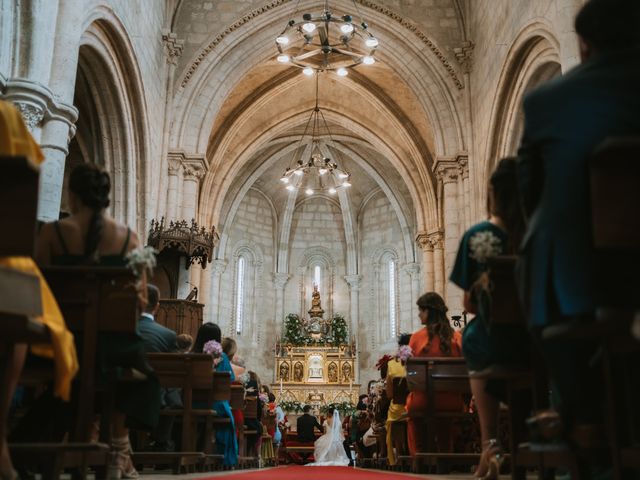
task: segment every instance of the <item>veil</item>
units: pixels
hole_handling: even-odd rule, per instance
[[[339,412],[334,408],[331,426],[324,435],[317,439],[314,445],[314,454],[315,462],[308,465],[323,466],[345,466],[349,464],[349,459],[346,454],[343,445],[342,425]]]
[[[342,428],[339,411],[336,409],[334,409],[333,414],[331,436],[334,441],[343,441],[342,434]]]

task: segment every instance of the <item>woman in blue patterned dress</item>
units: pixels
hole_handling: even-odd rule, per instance
[[[488,192],[488,219],[473,226],[463,235],[450,280],[465,291],[464,298],[465,311],[476,315],[464,329],[462,343],[463,353],[470,371],[479,371],[496,364],[526,364],[528,360],[527,333],[524,327],[508,325],[491,325],[484,307],[488,298],[487,283],[487,262],[490,257],[515,253],[524,229],[524,220],[519,207],[516,176],[516,162],[513,157],[500,160],[490,178]],[[501,394],[500,385],[481,379],[470,379],[471,388],[476,403],[480,424],[483,452],[480,463],[475,474],[476,478],[497,478],[501,457],[501,449],[497,439],[499,404]]]
[[[216,429],[215,434],[215,440],[217,453],[224,455],[223,465],[227,466],[236,465],[238,460],[238,447],[237,438],[235,432],[235,424],[231,408],[228,400],[214,401],[211,407],[219,416],[230,418],[230,424]],[[204,353],[205,345],[212,340],[221,343],[221,331],[218,325],[211,323],[204,323],[199,329],[194,344],[192,352],[197,353]],[[230,361],[226,354],[220,349],[220,360],[215,367],[215,371],[222,372],[229,372],[231,376],[232,383],[235,379]]]

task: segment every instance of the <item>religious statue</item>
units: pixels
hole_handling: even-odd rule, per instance
[[[289,366],[287,362],[284,362],[280,364],[279,377],[279,379],[284,381],[288,381],[289,375]]]
[[[309,356],[307,361],[308,365],[308,372],[307,381],[312,382],[323,382],[323,368],[324,360],[322,356],[323,355],[313,354]]]
[[[352,368],[350,363],[346,362],[342,364],[342,370],[343,382],[345,383],[351,380],[352,380]]]
[[[337,365],[333,362],[331,362],[328,367],[328,381],[337,383],[338,381],[338,370]]]
[[[321,306],[320,293],[318,289],[318,285],[314,283],[314,289],[312,295],[311,308],[308,312],[310,317],[307,328],[308,332],[314,339],[319,340],[322,335],[322,324],[324,323],[323,318],[324,311]]]
[[[304,373],[304,368],[302,363],[300,362],[296,362],[294,366],[294,381],[297,382],[301,382],[303,381]]]

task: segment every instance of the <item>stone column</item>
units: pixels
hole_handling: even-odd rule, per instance
[[[444,236],[441,230],[430,234],[429,235],[428,239],[431,245],[431,249],[433,250],[434,286],[434,291],[445,297],[445,282],[444,259]]]
[[[434,251],[427,232],[419,232],[416,238],[416,240],[422,252],[422,270],[423,286],[424,292],[435,291],[434,272],[434,260],[433,255]]]
[[[467,229],[471,226],[471,205],[469,181],[469,174],[468,155],[459,155],[458,159],[460,180],[459,185],[459,197],[462,203],[461,213],[460,232]]]
[[[181,217],[188,222],[197,218],[197,213],[199,186],[200,179],[204,176],[205,171],[204,166],[204,160],[202,167],[193,162],[185,161],[183,164],[184,171],[183,178],[182,205],[182,212]]]
[[[173,152],[169,152],[168,157],[168,186],[166,212],[166,221],[168,222],[177,220],[178,204],[178,189],[181,170],[182,172],[182,162],[180,156]]]
[[[286,272],[273,272],[273,279],[275,290],[276,295],[275,310],[275,322],[276,328],[282,329],[284,318],[284,293],[285,287],[287,283],[291,276]]]
[[[421,294],[420,289],[420,265],[414,261],[403,266],[403,270],[410,276],[411,286],[411,300],[409,303],[409,323],[399,330],[402,332],[405,331],[411,332],[419,328],[419,321],[413,313],[415,303]]]
[[[209,269],[204,269],[200,268],[200,272],[199,291],[198,299],[200,303],[204,304],[203,319],[204,322],[209,321],[216,321],[214,320],[210,320],[212,316],[211,312],[213,305],[212,297],[211,292],[211,283],[212,271]]]
[[[443,208],[444,230],[444,250],[445,260],[444,264],[445,268],[444,274],[446,278],[451,271],[455,261],[460,237],[460,213],[458,193],[459,167],[456,159],[439,158],[436,162],[434,169],[438,179],[443,185]],[[450,311],[455,312],[461,311],[462,305],[462,292],[457,288],[445,281],[444,287],[445,299]]]
[[[344,278],[349,287],[350,299],[350,324],[349,335],[353,335],[356,330],[359,323],[359,295],[360,283],[363,276],[356,274],[351,275],[346,275]]]
[[[213,278],[210,298],[211,298],[212,303],[207,317],[205,313],[205,321],[212,321],[217,323],[220,316],[221,286],[222,284],[221,278],[226,268],[227,264],[226,260],[222,259],[216,259],[212,261],[212,270],[211,274]]]

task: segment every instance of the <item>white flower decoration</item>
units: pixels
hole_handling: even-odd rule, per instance
[[[474,234],[469,238],[470,257],[480,263],[485,263],[488,259],[499,255],[502,251],[502,241],[490,231],[482,231]]]
[[[138,277],[142,276],[144,271],[149,271],[151,274],[156,265],[156,255],[158,251],[148,245],[144,247],[139,247],[130,251],[125,257],[127,262],[127,265],[134,273]]]

